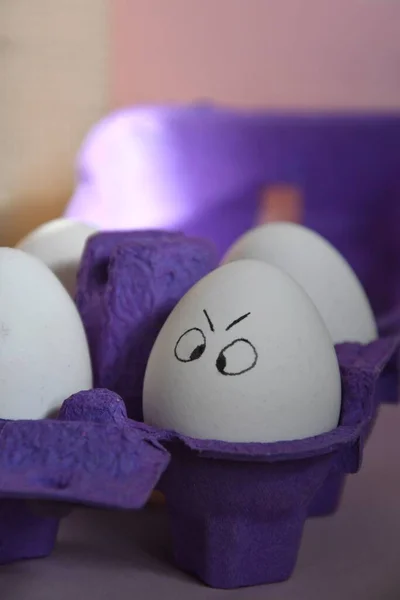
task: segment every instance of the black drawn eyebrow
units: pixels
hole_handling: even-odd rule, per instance
[[[249,312],[245,314],[238,318],[228,325],[225,331],[227,331],[240,322],[246,318],[252,313]]]
[[[205,315],[210,328],[213,333],[215,331],[214,326],[206,310],[203,310],[203,312]]]

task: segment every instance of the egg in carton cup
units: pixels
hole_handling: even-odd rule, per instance
[[[300,285],[282,271],[262,261],[243,259],[219,267],[196,284],[179,302],[166,321],[153,347],[146,370],[143,393],[144,420],[152,426],[176,432],[167,446],[173,458],[161,482],[171,517],[175,559],[181,568],[196,575],[213,587],[230,588],[282,581],[289,577],[295,565],[305,520],[316,495],[328,479],[338,473],[355,472],[359,468],[365,432],[369,428],[375,413],[375,386],[382,369],[399,345],[399,338],[375,341],[368,344],[342,344],[335,350],[329,333],[316,307]]]
[[[290,577],[295,567],[305,522],[309,513],[309,507],[324,482],[335,473],[356,473],[361,465],[363,446],[363,432],[370,421],[374,403],[373,390],[382,365],[388,360],[398,343],[376,341],[366,357],[362,346],[356,364],[349,360],[349,349],[346,345],[338,349],[338,357],[342,378],[342,409],[338,426],[329,432],[299,440],[269,443],[235,443],[195,439],[170,433],[166,446],[171,454],[171,461],[161,480],[161,488],[164,492],[171,521],[173,550],[176,563],[183,570],[195,575],[212,587],[228,589],[284,581]],[[354,395],[355,388],[362,392]]]
[[[79,314],[70,297],[71,290],[57,270],[58,266],[71,260],[71,251],[76,259],[84,244],[80,237],[77,248],[56,237],[54,225],[50,224],[28,236],[35,244],[21,243],[17,249],[5,248],[0,249],[0,280],[4,291],[2,309],[3,336],[7,341],[0,368],[2,379],[2,400],[0,404],[2,457],[7,460],[7,444],[11,443],[9,460],[25,464],[26,472],[15,469],[11,474],[6,463],[0,475],[0,538],[0,563],[20,558],[46,556],[51,550],[57,533],[60,513],[64,514],[62,503],[68,496],[57,497],[53,490],[63,488],[63,468],[42,464],[43,470],[53,472],[43,484],[40,503],[26,502],[30,492],[35,497],[35,481],[40,490],[41,453],[49,453],[57,464],[57,448],[64,445],[69,452],[76,431],[68,425],[42,419],[56,415],[64,399],[72,393],[93,387],[92,363],[95,381],[97,368],[112,387],[116,371],[118,383],[125,383],[120,363],[114,364],[115,352],[124,359],[124,348],[132,346],[132,335],[140,345],[140,328],[146,323],[147,344],[152,344],[151,329],[161,326],[165,313],[190,286],[217,263],[210,243],[195,240],[177,246],[176,241],[182,238],[181,234],[158,232],[135,232],[134,238],[138,243],[131,255],[124,251],[123,243],[132,239],[132,232],[110,232],[89,243],[80,276],[85,283],[86,296],[78,291],[78,304],[84,317],[86,333]],[[104,295],[104,303],[114,316],[113,325],[121,317],[119,339],[104,323],[102,310],[102,294],[106,286],[109,293]],[[136,350],[125,368],[134,373],[130,380],[135,384],[135,377],[146,348],[133,345]],[[86,494],[97,486],[92,481],[81,482],[88,487],[84,495],[72,485],[73,495],[77,502],[92,503],[93,497]],[[85,451],[78,445],[69,469],[73,476],[79,477],[81,459],[85,461]],[[114,262],[127,277],[115,283]],[[103,348],[102,343],[110,350],[102,363],[96,351]],[[133,317],[139,326],[135,331],[126,326],[126,321]],[[116,506],[121,506],[118,491],[111,486],[110,499],[115,492]],[[132,305],[128,303],[131,286],[137,296]],[[152,297],[153,288],[153,277],[157,278],[158,292]],[[115,455],[104,438],[105,447],[111,458]],[[118,245],[119,254],[114,260],[111,250]],[[69,232],[82,227],[68,224]],[[87,425],[79,429],[85,437]],[[52,255],[48,245],[54,246],[56,250]],[[46,500],[48,494],[58,505]],[[11,489],[15,489],[13,499],[9,499]],[[143,297],[138,293],[145,283]],[[87,240],[94,231],[88,228]],[[142,405],[137,405],[139,419]],[[70,489],[67,476],[65,490]],[[102,502],[101,494],[94,502]],[[128,304],[124,316],[124,302]],[[140,262],[134,262],[140,253]],[[160,270],[152,267],[162,264]]]
[[[203,351],[202,347],[204,344],[203,332],[202,328],[207,328],[208,333],[208,337],[213,337],[211,328],[214,328],[214,334],[215,332],[215,325],[211,320],[211,327],[208,320],[212,311],[206,312],[201,307],[196,318],[200,317],[203,319],[201,327],[192,327],[189,323],[188,327],[181,327],[180,331],[180,335],[175,337],[182,339],[178,349],[175,347],[174,349],[180,353],[182,348],[185,349],[185,344],[189,343],[191,338],[193,338],[195,342],[198,337],[200,342],[191,348],[191,352],[195,351],[195,356],[197,355],[199,359]],[[341,458],[336,465],[333,465],[330,471],[330,480],[332,481],[336,479],[342,481],[343,477],[342,460],[341,462]],[[133,290],[136,279],[133,275],[134,271],[133,266],[131,266],[131,272],[132,276],[130,285],[132,289],[131,295],[132,299],[132,304],[134,301],[134,294]],[[208,378],[206,374],[202,380],[200,386],[198,386],[198,394],[202,394]],[[136,243],[135,238],[137,234],[132,234],[129,244],[133,247]],[[133,332],[138,326],[135,322],[135,318],[133,316],[132,321],[130,326]],[[164,405],[163,400],[161,403],[161,399],[156,393],[156,405]],[[175,411],[175,415],[176,414],[181,416],[185,414],[185,410],[180,409]],[[123,279],[122,271],[124,267],[121,263],[119,267],[121,271],[118,278]],[[101,247],[101,236],[107,234],[100,234],[97,238],[97,242]],[[180,243],[184,246],[187,242],[185,238],[181,238]],[[143,290],[146,286],[149,287],[148,283],[142,280]],[[114,260],[113,264],[113,268],[117,271],[118,265]],[[189,358],[190,356],[181,355],[181,358],[183,358],[183,362]],[[109,315],[108,322],[109,325],[112,324],[112,317],[113,316]],[[374,411],[373,404],[370,404],[370,413],[372,414]],[[238,430],[240,429],[240,425],[244,420],[236,419],[239,424]],[[83,297],[90,300],[90,295],[86,293],[83,296]],[[140,264],[140,254],[138,255],[135,250],[136,257]],[[221,422],[217,419],[212,418],[217,424]],[[182,334],[189,332],[183,339],[181,336]],[[369,422],[372,417],[370,415],[365,422]],[[380,367],[377,362],[376,368],[379,372]],[[166,424],[173,428],[173,423],[168,423]],[[245,348],[250,350],[251,355],[251,349],[247,344]],[[351,347],[354,349],[354,346],[349,346],[347,347],[349,352]],[[246,319],[249,315],[245,311],[244,314],[239,316],[247,315]],[[107,313],[107,306],[103,315],[105,316]],[[223,361],[222,362],[220,358],[219,364],[220,368]],[[128,281],[128,277],[125,275],[125,281]],[[91,243],[93,244],[96,240],[94,238]],[[154,341],[154,332],[151,337]],[[86,268],[90,271],[89,264]],[[86,288],[83,284],[82,291]],[[356,346],[361,348],[361,345],[356,344]],[[177,319],[179,323],[182,319]],[[172,356],[172,348],[171,350],[170,356]],[[223,498],[223,494],[221,492],[221,498]],[[89,280],[87,277],[84,282]],[[150,272],[146,274],[151,276]],[[215,296],[221,298],[218,294]],[[192,323],[191,325],[196,325],[196,323]],[[378,371],[375,376],[378,377]],[[238,288],[242,288],[239,284]],[[136,413],[139,409],[135,409]],[[177,489],[181,489],[177,485]],[[89,307],[87,312],[90,312]],[[191,431],[192,435],[196,432],[192,432]],[[227,301],[229,304],[229,297]],[[163,362],[165,366],[165,361],[163,361]],[[125,294],[125,299],[127,296]],[[222,350],[223,343],[221,347]],[[117,239],[114,241],[118,241]],[[201,328],[201,332],[199,331]],[[397,342],[393,342],[394,344]],[[311,499],[309,503],[311,503]],[[226,307],[226,301],[225,304]],[[147,357],[146,360],[147,363]]]

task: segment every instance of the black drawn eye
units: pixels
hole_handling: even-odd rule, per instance
[[[240,338],[235,340],[221,350],[216,361],[217,370],[224,376],[235,376],[240,375],[254,368],[258,359],[258,354],[255,348],[251,342],[244,338]]]
[[[200,328],[193,328],[188,330],[180,336],[175,346],[174,352],[175,356],[180,362],[187,363],[199,359],[203,354],[206,348],[206,339]]]

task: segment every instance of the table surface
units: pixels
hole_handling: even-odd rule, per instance
[[[281,584],[229,591],[213,590],[175,569],[171,563],[168,524],[163,507],[150,507],[138,513],[129,513],[81,510],[74,513],[62,522],[57,546],[52,556],[47,559],[17,563],[0,568],[0,596],[9,600],[79,600],[92,597],[98,600],[152,599],[191,600],[221,598],[240,600],[359,600],[398,600],[400,596],[399,550],[400,546],[400,407],[384,406],[381,410],[375,430],[367,446],[362,471],[348,480],[344,500],[340,510],[334,517],[311,520],[307,523],[296,571],[290,581]]]

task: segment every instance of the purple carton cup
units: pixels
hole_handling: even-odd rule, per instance
[[[113,390],[122,397],[127,407],[128,417],[142,421],[142,386],[148,358],[155,340],[164,322],[181,297],[200,279],[217,266],[217,255],[214,246],[209,242],[174,233],[147,231],[129,232],[102,232],[90,238],[86,246],[78,275],[76,303],[85,327],[91,353],[94,376],[94,386]]]
[[[56,518],[36,515],[30,508],[29,505],[25,500],[12,499],[0,499],[0,565],[18,560],[38,558],[45,557],[51,553],[55,544],[58,530],[59,520]]]
[[[111,392],[102,389],[78,393],[65,402],[57,420],[26,421],[0,421],[0,564],[26,559],[48,556],[54,547],[61,515],[66,513],[65,507],[78,504],[119,509],[137,509],[144,506],[169,461],[169,455],[154,437],[129,425],[123,400]]]
[[[309,513],[309,507],[319,489],[336,474],[357,472],[360,467],[363,448],[363,437],[374,416],[374,388],[384,364],[389,360],[398,343],[398,339],[378,341],[368,345],[344,344],[337,348],[343,387],[342,411],[339,426],[329,433],[303,440],[265,444],[241,444],[191,439],[175,434],[164,434],[163,443],[171,454],[171,461],[162,478],[160,487],[165,494],[171,523],[174,557],[179,568],[195,575],[210,586],[220,588],[234,588],[282,581],[289,578],[295,566],[305,521]]]

